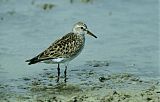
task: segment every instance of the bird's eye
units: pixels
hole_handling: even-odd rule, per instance
[[[81,29],[84,29],[82,26]]]

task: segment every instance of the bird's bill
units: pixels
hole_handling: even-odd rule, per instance
[[[96,36],[91,32],[89,30],[85,30],[87,31],[87,35],[88,34],[96,38],[98,37]]]

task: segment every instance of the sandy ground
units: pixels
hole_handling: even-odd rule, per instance
[[[133,74],[127,72],[125,73],[123,72],[111,73],[112,70],[107,68],[111,65],[106,61],[90,61],[86,64],[82,66],[78,66],[82,68],[80,69],[76,69],[67,71],[72,75],[67,75],[67,81],[65,84],[64,80],[63,73],[59,83],[56,82],[56,69],[46,69],[41,73],[37,75],[28,77],[21,78],[13,81],[21,81],[21,85],[20,83],[16,88],[18,88],[19,92],[19,93],[13,91],[14,86],[1,84],[0,88],[3,93],[0,93],[1,98],[1,102],[159,102],[160,100],[160,85],[159,81],[153,80],[144,80],[137,76]],[[104,70],[103,74],[98,72],[100,71],[98,70]],[[8,90],[12,88],[12,91]]]

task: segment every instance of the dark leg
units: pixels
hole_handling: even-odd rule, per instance
[[[65,81],[64,79],[65,83],[67,79],[67,66],[65,66],[65,70],[64,73]]]
[[[57,82],[59,82],[60,74],[60,67],[58,62],[58,66],[57,71],[58,71]]]

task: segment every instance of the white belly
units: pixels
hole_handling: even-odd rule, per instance
[[[66,61],[66,58],[59,58],[55,59],[51,59],[42,61],[43,63],[52,64],[62,63]]]

